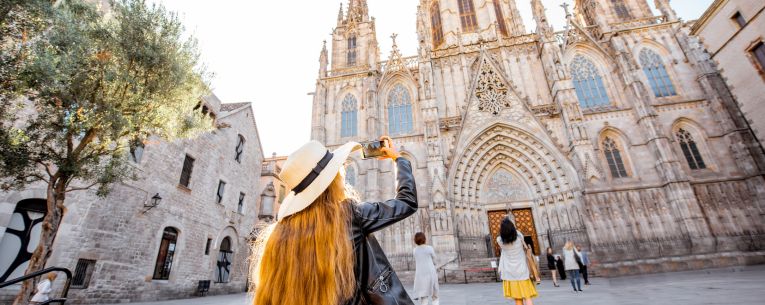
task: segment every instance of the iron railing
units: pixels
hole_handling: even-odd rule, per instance
[[[55,304],[64,305],[67,299],[68,292],[70,287],[72,278],[72,274],[70,270],[66,268],[58,267],[50,267],[20,277],[15,279],[0,283],[0,289],[12,285],[49,273],[54,272],[62,272],[66,275],[66,280],[60,297],[58,298],[51,299],[40,304],[42,305]]]

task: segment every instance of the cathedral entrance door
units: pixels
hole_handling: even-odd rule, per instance
[[[496,242],[497,236],[499,236],[500,227],[502,220],[506,217],[507,213],[505,210],[501,210],[497,211],[488,211],[488,220],[489,228],[491,236],[491,243],[493,246],[495,256],[498,257],[500,254],[499,244]]]
[[[513,209],[512,213],[515,219],[515,224],[518,230],[523,233],[525,242],[533,244],[532,249],[535,255],[539,255],[540,253],[539,244],[536,230],[533,219],[531,208]],[[488,220],[490,233],[495,256],[499,256],[500,254],[499,244],[496,243],[496,239],[499,234],[501,222],[508,213],[504,210],[500,210],[496,211],[488,211]]]
[[[529,238],[533,246],[532,249],[535,255],[539,255],[540,253],[538,238],[532,214],[531,208],[524,208],[520,209],[516,209],[512,210],[513,216],[514,214],[516,228],[524,235],[525,242],[529,243]]]

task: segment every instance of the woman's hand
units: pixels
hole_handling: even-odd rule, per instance
[[[383,153],[384,154],[377,159],[381,160],[388,159],[392,159],[394,162],[400,155],[395,151],[395,146],[389,136],[383,136],[379,139],[386,142],[386,146],[380,149]]]

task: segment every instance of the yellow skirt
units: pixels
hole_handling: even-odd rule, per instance
[[[538,295],[534,285],[529,278],[528,280],[511,281],[503,280],[503,287],[504,297],[510,299],[519,299],[534,298]]]

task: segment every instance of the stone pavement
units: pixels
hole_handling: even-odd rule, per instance
[[[574,294],[568,281],[561,283],[561,287],[554,288],[551,281],[545,281],[538,287],[539,297],[533,300],[538,305],[564,304],[568,305],[579,304],[590,305],[613,304],[667,305],[702,304],[732,304],[743,305],[765,304],[765,266],[750,266],[730,268],[634,276],[607,279],[603,278],[593,278],[592,285],[583,287],[584,293]],[[446,284],[441,286],[441,305],[504,304],[515,304],[502,298],[501,283],[485,283],[481,284]],[[246,293],[237,295],[215,296],[184,300],[144,303],[133,303],[130,305],[249,305]]]

